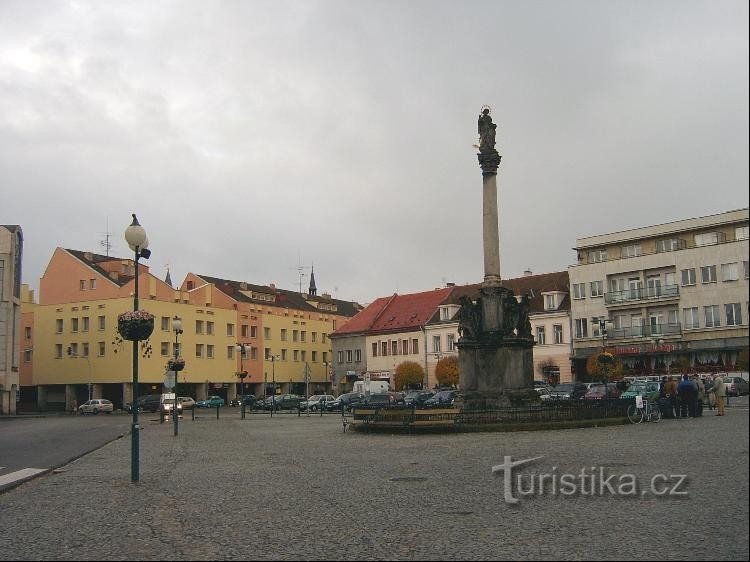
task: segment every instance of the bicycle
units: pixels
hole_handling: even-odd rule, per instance
[[[629,421],[634,424],[640,423],[645,420],[651,422],[657,422],[661,421],[662,417],[661,411],[657,403],[644,399],[640,408],[634,403],[628,407],[627,416]]]

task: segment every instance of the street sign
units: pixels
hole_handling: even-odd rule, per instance
[[[165,378],[163,383],[165,387],[170,388],[168,389],[174,388],[175,384],[175,379],[176,373],[173,371],[168,371],[165,376]]]

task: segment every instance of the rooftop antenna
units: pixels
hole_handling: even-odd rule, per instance
[[[105,250],[107,258],[110,254],[110,249],[112,248],[113,244],[110,242],[111,234],[108,227],[108,216],[106,222],[106,230],[104,234],[104,238],[99,241],[100,246],[102,246]]]
[[[298,271],[299,281],[299,293],[303,294],[302,287],[303,278],[308,274],[303,271],[310,267],[302,265],[302,260],[300,255],[299,261],[299,265],[289,269],[295,269]]]

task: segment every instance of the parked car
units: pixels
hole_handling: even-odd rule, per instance
[[[179,397],[178,399],[181,405],[183,410],[191,410],[195,407],[196,403],[194,399],[191,397]]]
[[[201,408],[222,407],[226,404],[222,397],[214,395],[215,396],[209,396],[207,399],[196,402],[196,407]]]
[[[730,377],[732,376],[723,378],[726,388],[727,395],[732,396],[738,396],[748,394],[750,393],[750,384],[744,379],[740,377]]]
[[[587,390],[586,386],[581,383],[562,383],[550,388],[550,395],[552,399],[561,400],[574,400],[581,399],[586,394]]]
[[[138,412],[158,412],[161,405],[161,395],[157,394],[151,394],[138,397],[135,402]],[[129,403],[125,405],[125,411],[132,412],[133,405]]]
[[[455,397],[459,394],[457,390],[445,390],[436,393],[435,395],[425,401],[424,405],[428,407],[441,406],[449,406],[453,405]]]
[[[292,394],[282,394],[274,397],[269,397],[264,403],[264,409],[277,411],[282,410],[295,410],[300,409],[301,405],[305,400],[300,396]]]
[[[404,400],[405,405],[410,406],[414,406],[418,407],[424,405],[425,402],[435,394],[432,390],[419,390],[417,391],[412,391],[405,395]]]
[[[621,398],[630,398],[632,399],[639,395],[650,401],[656,401],[659,397],[659,383],[653,382],[634,382],[629,386],[627,390],[620,395]]]
[[[249,394],[247,395],[239,395],[233,399],[229,402],[229,406],[240,406],[244,403],[245,407],[249,406],[252,407],[258,399],[254,396],[256,395]]]
[[[92,399],[80,405],[77,411],[81,414],[92,414],[96,415],[100,412],[111,413],[114,408],[111,401],[104,399]]]
[[[593,384],[585,394],[584,393],[583,399],[588,400],[599,400],[607,398],[610,399],[615,399],[620,397],[622,391],[618,387],[616,383],[609,383],[605,384]]]
[[[343,410],[345,411],[360,403],[364,400],[364,394],[352,392],[353,393],[346,393],[341,395],[328,405],[327,406],[330,411],[339,411]]]
[[[551,399],[551,395],[548,387],[546,386],[535,386],[534,389],[539,395],[542,401],[546,401]]]
[[[394,392],[386,392],[384,393],[376,393],[366,396],[359,404],[365,407],[383,407],[394,406],[398,404],[404,404]]]
[[[175,394],[170,394],[168,395],[162,395],[161,400],[160,409],[161,413],[165,416],[170,416],[175,406]],[[182,412],[183,407],[178,398],[177,403],[177,412],[179,416]]]
[[[332,395],[312,395],[305,402],[302,407],[311,411],[317,411],[321,409],[326,409],[326,403],[333,402],[336,398]]]

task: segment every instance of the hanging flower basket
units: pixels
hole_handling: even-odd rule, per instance
[[[146,311],[142,310],[132,311],[123,313],[118,316],[118,331],[123,339],[131,341],[139,341],[148,339],[154,328],[154,316]]]
[[[607,352],[604,352],[599,355],[597,360],[599,364],[608,365],[612,364],[614,361],[614,357],[611,353]]]
[[[184,369],[185,365],[185,360],[181,357],[174,359],[170,359],[168,362],[167,367],[169,371],[180,371]]]

